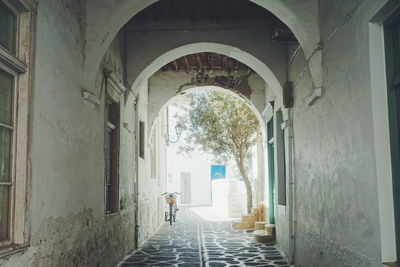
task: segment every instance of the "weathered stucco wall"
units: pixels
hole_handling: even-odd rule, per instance
[[[84,10],[79,1],[48,1],[44,0],[39,2],[37,16],[35,78],[33,93],[32,138],[31,158],[32,166],[32,191],[30,227],[31,231],[30,247],[19,253],[0,260],[0,266],[114,266],[134,245],[134,204],[133,200],[134,178],[134,134],[133,101],[121,101],[120,196],[120,214],[106,216],[104,206],[104,146],[105,120],[104,105],[105,93],[103,75],[103,67],[113,71],[123,80],[124,76],[123,34],[118,35],[107,52],[99,70],[95,88],[84,88],[99,97],[101,105],[96,106],[82,98],[84,50]]]
[[[299,52],[290,68],[290,80],[297,81],[294,91],[295,99],[293,125],[295,145],[294,150],[295,169],[294,174],[296,193],[295,199],[296,239],[296,266],[310,267],[315,266],[381,266],[378,203],[376,185],[370,79],[369,74],[368,22],[375,11],[373,1],[366,0],[350,19],[326,44],[322,51],[323,59],[323,95],[314,105],[308,106],[306,100],[312,89],[311,77],[308,71],[298,80],[306,65],[304,55]],[[321,1],[321,26],[322,40],[325,41],[346,16],[360,1]],[[287,217],[281,217],[277,223],[288,225]],[[285,249],[288,245],[287,239],[283,242]],[[284,226],[278,234],[286,231]]]
[[[150,129],[150,125],[148,119],[148,85],[147,83],[139,90],[138,113],[138,117],[139,121],[143,121],[145,124],[145,141],[144,160],[139,156],[138,163],[139,172],[138,181],[139,193],[138,197],[139,205],[139,244],[143,243],[149,236],[155,232],[163,221],[164,207],[165,204],[164,199],[161,195],[166,189],[165,180],[166,182],[166,170],[164,165],[160,171],[160,175],[155,179],[151,177],[151,141],[149,133]],[[161,158],[167,152],[162,151],[166,142],[162,142],[157,154],[161,156],[160,160],[166,160]]]

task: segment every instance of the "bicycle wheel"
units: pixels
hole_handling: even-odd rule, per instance
[[[173,212],[173,205],[171,202],[169,205],[169,217],[170,225],[172,225],[173,215],[172,210]]]

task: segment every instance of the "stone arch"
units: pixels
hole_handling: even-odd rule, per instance
[[[183,88],[182,92],[170,98],[166,101],[160,107],[157,111],[157,114],[165,107],[169,105],[175,98],[180,96],[184,94],[187,94],[202,91],[215,91],[230,95],[231,96],[244,102],[256,116],[260,123],[262,134],[264,136],[266,136],[266,123],[264,123],[264,119],[261,113],[251,101],[245,96],[237,92],[224,88],[217,86],[189,86],[184,88]],[[148,135],[151,136],[154,130],[156,120],[156,116],[155,119],[150,122],[150,130]],[[149,137],[148,140],[152,140]]]
[[[105,0],[89,0],[87,3],[87,24],[86,35],[87,33],[85,68],[85,86],[90,88],[94,83],[97,71],[102,58],[113,39],[121,28],[135,15],[158,0],[121,0],[116,2],[112,2]],[[318,1],[314,0],[296,1],[284,2],[280,0],[270,0],[266,1],[260,0],[249,0],[268,10],[285,23],[292,31],[298,40],[302,47],[306,56],[310,63],[310,71],[316,87],[320,86],[321,80],[321,53],[315,53],[319,39],[318,10]]]
[[[140,73],[133,83],[131,89],[131,90],[135,96],[144,83],[156,72],[162,67],[172,61],[183,56],[196,53],[209,52],[220,54],[236,59],[254,70],[268,85],[272,89],[276,96],[278,103],[281,103],[282,91],[283,90],[281,84],[275,75],[268,66],[267,66],[261,61],[252,55],[244,51],[232,46],[222,44],[202,42],[203,43],[195,43],[181,46],[171,50],[159,56]]]

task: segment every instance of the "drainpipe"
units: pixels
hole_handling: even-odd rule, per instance
[[[135,175],[134,188],[134,200],[135,204],[134,209],[135,233],[134,240],[134,246],[135,250],[138,249],[139,245],[139,235],[138,237],[139,229],[139,223],[138,219],[139,205],[139,165],[138,167],[139,162],[138,157],[139,157],[138,150],[138,126],[139,122],[138,111],[138,106],[139,96],[137,95],[138,96],[134,96],[134,114],[135,112],[134,119],[134,123],[135,127],[134,134],[134,152],[135,150],[134,157],[134,166],[135,170],[134,171]]]
[[[289,122],[288,129],[288,142],[289,144],[288,149],[289,155],[288,159],[289,173],[289,197],[288,201],[289,201],[289,228],[290,244],[289,242],[290,250],[289,248],[290,254],[291,264],[295,264],[296,246],[296,220],[297,216],[296,205],[296,194],[295,171],[295,163],[294,146],[293,111],[293,107],[288,110],[288,118]]]

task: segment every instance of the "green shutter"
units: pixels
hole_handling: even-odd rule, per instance
[[[385,23],[385,44],[386,64],[388,91],[387,90],[388,100],[388,109],[390,133],[391,154],[393,183],[393,189],[394,209],[395,219],[397,256],[399,261],[400,249],[400,144],[399,140],[400,136],[400,19],[399,12],[398,12]]]
[[[267,129],[268,151],[268,170],[269,192],[269,221],[271,224],[275,224],[275,184],[274,163],[274,158],[273,127],[273,119],[271,118],[269,122],[267,124]]]

